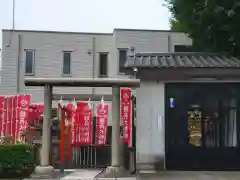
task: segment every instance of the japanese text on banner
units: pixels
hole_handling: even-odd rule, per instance
[[[77,110],[79,115],[79,119],[78,119],[80,135],[79,144],[92,144],[92,109],[90,109],[88,103],[86,102],[82,102],[78,103],[78,108]]]
[[[106,144],[107,131],[108,121],[108,105],[104,105],[104,108],[102,104],[98,104],[97,107],[97,114],[96,131],[96,144],[101,145]]]
[[[26,130],[27,126],[28,115],[30,102],[30,95],[22,95],[18,96],[18,115],[19,119],[17,132],[18,136],[18,138],[20,138],[20,134]],[[23,141],[25,140],[23,139],[19,139]]]
[[[121,89],[121,115],[123,131],[123,139],[126,144],[127,142],[130,147],[131,142],[131,90],[129,89]]]

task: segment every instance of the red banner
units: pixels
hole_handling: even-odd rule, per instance
[[[17,125],[18,123],[17,132],[17,136],[18,140],[20,138],[20,134],[26,130],[27,126],[28,115],[30,103],[30,95],[22,95],[18,96],[18,104],[17,115],[19,119],[18,120]],[[22,139],[20,140],[24,141],[26,140]]]
[[[7,128],[7,132],[8,134],[6,135],[11,136],[12,136],[12,125],[13,119],[12,121],[13,113],[12,115],[13,111],[13,96],[9,96],[7,99],[8,109],[7,107],[8,111],[8,115]]]
[[[3,134],[3,123],[4,123],[3,119],[4,113],[4,96],[0,96],[0,135],[2,138]]]
[[[97,110],[96,133],[96,144],[101,145],[106,144],[107,131],[108,121],[108,105],[104,105],[104,108],[102,104],[98,104],[97,106]]]
[[[31,104],[29,108],[29,123],[34,124],[39,124],[40,122],[40,118],[42,114],[43,116],[44,110],[44,104]]]
[[[81,102],[79,103],[78,104],[78,109],[77,107],[78,115],[78,122],[79,128],[78,130],[80,134],[77,135],[80,136],[79,143],[77,144],[92,144],[92,109],[89,107],[88,102]]]
[[[68,104],[66,108],[65,107],[67,114],[67,124],[66,122],[67,127],[68,141],[68,160],[71,160],[72,158],[72,146],[73,138],[74,136],[72,131],[74,126],[75,118],[75,114],[76,110],[74,104]]]
[[[122,121],[123,135],[123,141],[126,143],[128,143],[128,146],[131,146],[131,108],[131,89],[121,89],[121,117]]]
[[[12,138],[13,136],[15,143],[16,141],[16,130],[17,116],[17,106],[18,108],[17,103],[18,96],[14,96],[13,99],[13,110],[12,125]]]
[[[7,99],[8,98],[4,97],[3,112],[3,133],[5,137],[7,134],[7,127],[8,115],[7,111],[8,113],[8,109],[7,106],[8,108]]]

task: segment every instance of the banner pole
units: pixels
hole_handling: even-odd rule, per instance
[[[60,118],[60,172],[63,173],[64,173],[64,148],[65,134],[64,136],[65,130],[65,123],[64,121],[65,119],[63,110],[60,106],[59,110]]]

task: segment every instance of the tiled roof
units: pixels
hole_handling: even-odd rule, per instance
[[[132,68],[136,67],[137,68],[203,68],[201,67],[210,68],[240,68],[240,59],[237,58],[232,56],[217,54],[196,53],[190,52],[192,53],[139,53],[134,55],[136,56],[128,56],[127,60],[125,64],[125,68]]]

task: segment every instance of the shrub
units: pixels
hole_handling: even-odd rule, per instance
[[[34,162],[33,147],[30,146],[25,144],[8,144],[4,145],[0,145],[0,178],[17,178],[19,179],[27,177],[33,172],[34,168]]]

